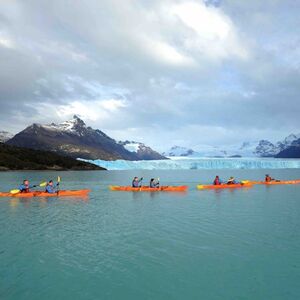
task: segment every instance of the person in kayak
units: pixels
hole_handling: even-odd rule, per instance
[[[133,181],[132,182],[132,186],[133,188],[137,188],[141,187],[141,183],[143,179],[143,177],[139,179],[138,177],[134,177]]]
[[[52,194],[57,192],[55,188],[52,180],[51,180],[47,183],[46,187],[45,192],[48,193]]]
[[[30,186],[29,181],[30,180],[25,179],[24,181],[23,179],[23,183],[19,186],[20,193],[29,193],[31,188],[36,187],[34,186]]]
[[[266,174],[265,177],[265,182],[269,182],[274,181],[276,180],[274,178],[270,178],[272,177],[268,174]]]
[[[213,183],[213,185],[221,185],[222,183],[222,182],[219,177],[218,175],[217,175],[214,180]]]
[[[229,185],[238,184],[238,183],[235,179],[235,178],[231,176],[228,180],[227,183]]]
[[[149,186],[151,188],[159,188],[159,182],[157,181],[153,178],[151,178]]]

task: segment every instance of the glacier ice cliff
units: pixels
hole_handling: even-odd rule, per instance
[[[96,160],[84,160],[110,170],[135,170],[139,169],[150,170],[162,170],[189,169],[193,170],[198,169],[279,169],[300,168],[300,159],[287,159],[265,158],[183,158],[175,158],[177,159],[163,160],[137,161],[118,160],[114,161]]]

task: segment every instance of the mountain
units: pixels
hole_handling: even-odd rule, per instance
[[[238,144],[222,146],[199,145],[193,146],[194,149],[190,149],[185,147],[179,146],[174,146],[167,151],[162,153],[163,155],[171,157],[229,157],[274,157],[283,151],[287,149],[292,146],[299,146],[294,142],[300,139],[300,135],[291,134],[281,141],[274,143],[267,140],[254,141],[248,142],[244,142],[240,145]],[[289,150],[286,155],[291,155],[298,149]]]
[[[197,154],[194,150],[186,148],[186,147],[177,146],[173,146],[167,151],[162,153],[162,155],[172,157],[185,157],[192,156]]]
[[[296,139],[297,140],[292,141],[291,145],[287,147],[281,151],[275,156],[278,158],[300,158],[300,138]]]
[[[0,131],[0,142],[3,143],[7,142],[7,141],[13,137],[13,134],[10,133],[6,131]]]
[[[7,145],[7,144],[0,143],[0,171],[11,170],[103,170],[105,169],[92,164],[84,162],[68,157],[62,156],[52,152],[36,150]]]
[[[292,146],[294,142],[298,140],[300,138],[300,134],[297,135],[293,134],[288,135],[285,139],[274,144],[267,140],[261,140],[256,148],[255,152],[256,156],[265,157],[273,157],[278,155],[278,154]]]
[[[255,149],[254,153],[256,156],[263,157],[273,157],[278,153],[278,149],[277,148],[274,144],[267,140],[260,140],[256,148]]]
[[[126,142],[120,141],[119,144],[121,145],[127,150],[132,153],[135,153],[136,156],[137,154],[138,160],[159,160],[166,159],[166,157],[155,151],[148,146],[147,147],[144,143],[132,141],[124,141]]]
[[[7,142],[7,144],[27,148],[50,151],[75,158],[113,160],[121,159],[128,160],[140,160],[140,154],[135,152],[128,151],[124,146],[118,143],[100,130],[88,127],[79,117],[75,116],[70,120],[57,125],[53,123],[48,125],[33,124],[14,136],[14,137]],[[156,155],[151,156],[150,150],[148,152],[148,159],[157,159]]]

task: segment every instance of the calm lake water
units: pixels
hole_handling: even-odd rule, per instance
[[[90,188],[92,191],[88,199],[72,198],[30,199],[0,198],[0,300],[91,299],[229,299],[273,300],[280,299],[300,299],[300,185],[258,186],[248,189],[213,191],[197,191],[196,184],[209,182],[216,172],[212,170],[188,170],[184,171],[118,171],[96,172],[16,172],[0,173],[0,191],[13,189],[25,176],[35,183],[61,175],[62,179],[61,188],[70,189]],[[187,184],[190,188],[186,194],[166,193],[136,193],[112,192],[106,187],[110,184],[128,184],[134,175],[146,177],[160,177],[162,184]],[[219,176],[226,178],[232,174],[240,179],[261,179],[268,170],[217,170]],[[300,179],[300,169],[269,171],[273,176],[282,179]]]

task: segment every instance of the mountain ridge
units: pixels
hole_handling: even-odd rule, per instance
[[[73,119],[57,124],[53,123],[44,125],[42,124],[34,123],[23,130],[7,141],[6,144],[27,148],[39,150],[50,151],[75,158],[114,160],[118,159],[133,160],[140,160],[140,155],[137,153],[128,151],[123,145],[119,144],[99,129],[94,129],[86,125],[78,116],[74,115]],[[151,155],[149,155],[147,159],[151,159]],[[162,159],[162,157],[157,159]]]

